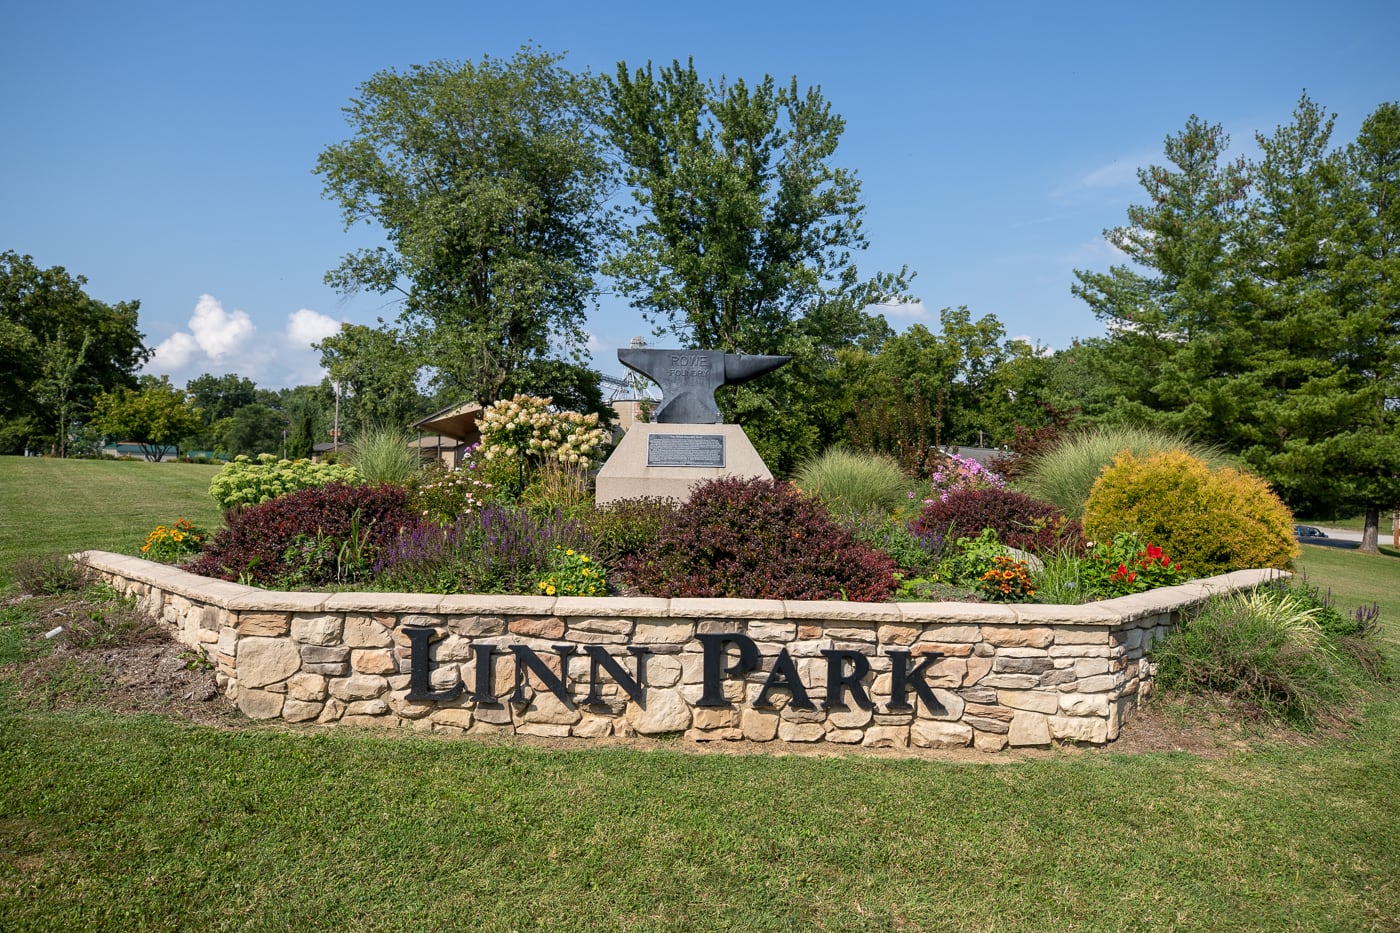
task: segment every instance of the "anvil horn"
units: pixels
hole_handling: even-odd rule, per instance
[[[724,384],[736,384],[745,382],[775,370],[790,360],[791,356],[732,354],[726,353],[724,359]]]

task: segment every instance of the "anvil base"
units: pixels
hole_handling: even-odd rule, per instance
[[[739,425],[733,424],[676,424],[638,423],[631,426],[596,476],[595,498],[598,505],[621,499],[649,497],[670,498],[683,502],[688,499],[693,486],[704,480],[727,476],[752,477],[771,479],[772,475]],[[721,467],[695,466],[648,466],[649,439],[653,435],[719,436],[723,438],[725,466]]]

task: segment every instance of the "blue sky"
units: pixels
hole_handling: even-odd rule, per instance
[[[1287,122],[1302,89],[1338,116],[1336,139],[1345,142],[1379,103],[1400,98],[1400,2],[1155,3],[704,3],[366,3],[360,2],[124,3],[0,0],[5,25],[0,48],[0,246],[88,277],[88,293],[107,301],[139,299],[146,343],[162,349],[152,368],[180,383],[203,372],[237,372],[273,388],[320,379],[311,343],[343,321],[369,324],[398,310],[374,294],[343,301],[322,279],[344,253],[373,241],[365,227],[347,233],[311,170],[321,149],[348,136],[341,109],[375,71],[430,61],[509,57],[525,42],[567,54],[566,67],[597,72],[693,57],[701,74],[754,80],[766,73],[820,87],[848,124],[836,159],[862,178],[869,250],[857,258],[866,273],[910,266],[920,304],[891,324],[935,320],[937,308],[966,304],[976,316],[995,313],[1010,334],[1057,348],[1103,329],[1070,290],[1073,268],[1106,268],[1114,259],[1101,237],[1139,197],[1135,168],[1161,159],[1162,140],[1194,113],[1225,126],[1240,154],[1250,155],[1253,134]],[[600,369],[620,373],[614,350],[648,329],[637,312],[610,298],[589,318]]]

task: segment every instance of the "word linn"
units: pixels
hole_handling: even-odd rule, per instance
[[[462,697],[479,704],[499,705],[504,701],[494,693],[494,656],[512,654],[515,660],[514,690],[505,700],[515,705],[529,702],[525,683],[529,672],[564,704],[571,707],[575,702],[564,680],[528,645],[473,644],[474,688],[471,692],[460,678],[450,688],[432,689],[430,647],[436,628],[406,626],[403,630],[410,640],[410,689],[406,699],[419,702],[449,702]],[[703,647],[701,695],[695,705],[703,707],[731,706],[723,691],[725,681],[761,670],[762,655],[752,638],[736,633],[697,634]],[[563,671],[581,646],[589,661],[588,693],[578,703],[585,706],[606,705],[600,691],[604,674],[634,701],[645,705],[646,661],[651,649],[633,644],[625,649],[636,660],[636,677],[601,645],[553,644]],[[826,694],[820,706],[826,710],[849,708],[848,700],[864,710],[875,706],[862,681],[872,672],[869,657],[857,651],[825,649],[820,652],[827,660]],[[910,651],[890,649],[887,654],[892,663],[888,712],[912,710],[908,695],[911,690],[934,716],[947,713],[926,679],[927,670],[942,655],[928,652],[913,667]],[[791,655],[785,648],[776,657],[752,706],[773,708],[772,692],[786,689],[793,709],[817,709]]]

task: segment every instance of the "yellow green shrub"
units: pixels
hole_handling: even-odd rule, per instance
[[[1119,532],[1135,532],[1142,540],[1163,548],[1195,578],[1237,569],[1270,567],[1282,568],[1300,552],[1293,536],[1291,512],[1261,478],[1232,468],[1211,469],[1205,462],[1179,449],[1140,457],[1124,450],[1094,483],[1084,510],[1084,535],[1091,540],[1107,540]]]

